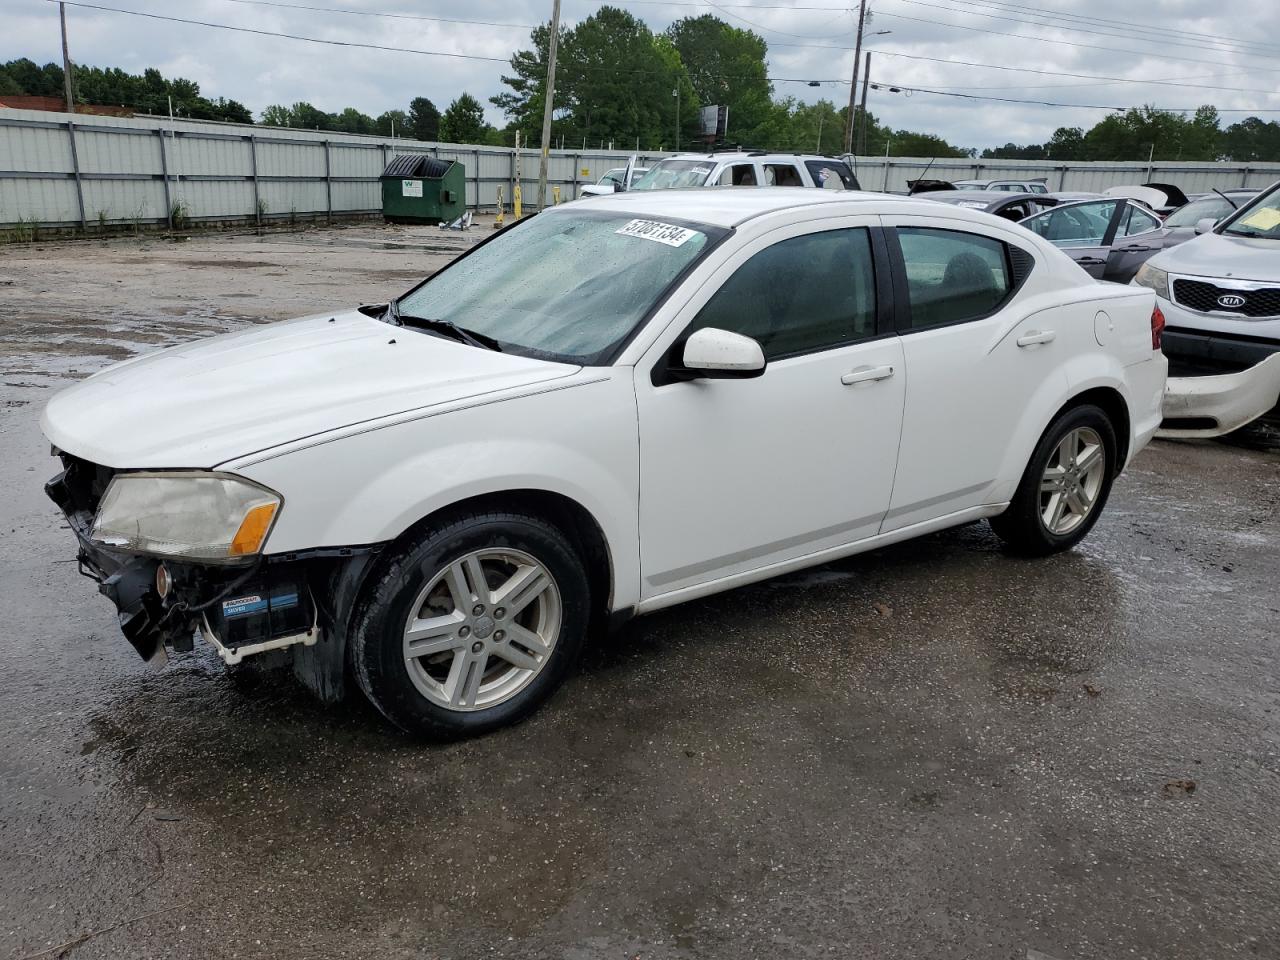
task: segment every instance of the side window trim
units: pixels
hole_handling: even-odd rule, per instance
[[[893,303],[890,310],[897,334],[903,336],[954,326],[958,326],[987,319],[1005,309],[1018,294],[1032,270],[1028,269],[1020,274],[1015,268],[1011,255],[1012,245],[1009,241],[983,234],[974,234],[998,241],[1002,245],[1006,272],[1011,284],[1005,296],[993,309],[982,315],[917,327],[911,326],[911,306],[905,259],[902,251],[897,225],[885,225],[883,229],[892,276]],[[946,230],[956,233],[971,233],[962,229],[922,226],[921,229]]]

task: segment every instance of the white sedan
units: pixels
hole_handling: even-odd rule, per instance
[[[1056,247],[1008,221],[923,199],[782,189],[635,192],[552,208],[492,236],[393,303],[284,322],[157,352],[107,369],[53,398],[42,421],[64,468],[47,486],[78,539],[81,564],[116,604],[124,634],[149,661],[192,646],[196,631],[229,663],[273,649],[322,697],[341,697],[345,667],[390,721],[414,733],[451,737],[489,730],[527,715],[565,679],[590,632],[630,616],[985,517],[1016,551],[1042,555],[1074,546],[1099,519],[1113,480],[1159,427],[1167,364],[1159,349],[1162,320],[1150,289],[1096,283]]]

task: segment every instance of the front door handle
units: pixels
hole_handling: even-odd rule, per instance
[[[841,376],[841,384],[846,385],[853,385],[864,382],[883,380],[893,376],[895,367],[888,365],[875,367],[869,366],[859,367]]]
[[[1019,347],[1029,347],[1034,345],[1051,343],[1056,337],[1055,331],[1032,331],[1016,339],[1016,342]]]

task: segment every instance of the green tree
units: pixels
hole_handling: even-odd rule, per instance
[[[510,58],[512,76],[503,75],[500,80],[511,89],[490,97],[490,102],[503,111],[510,121],[507,128],[512,141],[516,130],[527,140],[540,131],[543,112],[550,32],[549,25],[539,25],[531,31],[532,50],[519,50]],[[555,105],[563,107],[565,82],[559,79]],[[560,78],[564,78],[564,67],[559,64]]]
[[[347,107],[334,117],[333,129],[343,132],[358,134],[371,134],[375,132],[375,122],[372,118],[353,107]]]
[[[440,122],[440,137],[444,142],[470,144],[483,142],[486,135],[486,126],[483,115],[483,107],[473,96],[464,92],[457,97],[444,112]]]
[[[440,139],[441,111],[426,97],[415,97],[410,102],[404,136],[423,141],[433,142]]]
[[[389,110],[379,115],[374,122],[375,131],[378,135],[388,137],[392,136],[409,138],[413,136],[408,114],[401,110]]]
[[[1087,155],[1084,130],[1079,127],[1059,127],[1045,145],[1047,159],[1068,161],[1085,159]]]
[[[737,28],[710,14],[678,20],[667,29],[666,35],[674,45],[687,72],[694,92],[701,103],[728,106],[729,139],[740,139],[770,119],[773,90],[767,78],[767,43],[751,30]]]
[[[1220,152],[1225,159],[1236,161],[1280,161],[1280,122],[1268,121],[1252,116],[1232,124],[1222,131],[1220,139]]]
[[[261,122],[266,125],[284,127],[292,126],[292,115],[288,107],[277,104],[270,105],[262,111]]]

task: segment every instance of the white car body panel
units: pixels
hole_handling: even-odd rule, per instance
[[[613,581],[611,610],[649,609],[999,512],[1019,482],[1032,447],[1058,409],[1085,390],[1103,386],[1118,391],[1130,410],[1129,457],[1141,449],[1159,421],[1166,361],[1150,344],[1151,291],[1095,283],[1061,251],[1005,220],[926,201],[837,190],[715,189],[629,193],[561,205],[538,216],[589,209],[734,227],[735,232],[696,264],[608,367],[581,367],[489,352],[346,312],[224,336],[118,365],[58,395],[45,411],[44,428],[54,444],[79,457],[123,469],[215,466],[279,491],[284,502],[265,549],[270,554],[386,542],[444,507],[478,495],[533,489],[573,499],[593,517],[607,540]],[[1033,254],[1037,264],[1023,287],[991,317],[929,331],[908,331],[775,362],[754,380],[699,380],[654,387],[650,374],[699,307],[750,253],[784,237],[837,226],[927,224],[997,236]],[[866,365],[894,371],[881,379],[846,385],[839,378]],[[1049,328],[1054,339],[1018,348],[1017,337]]]
[[[449,405],[571,375],[578,367],[488,352],[443,339],[397,328],[355,311],[274,323],[166,349],[114,365],[52,398],[41,422],[50,441],[94,462],[117,468],[211,468],[222,462],[284,443],[409,411]]]
[[[1209,438],[1224,435],[1248,424],[1280,403],[1280,353],[1275,353],[1249,369],[1231,374],[1168,378],[1163,409],[1165,418],[1171,420],[1212,419],[1218,424],[1214,427],[1169,426],[1161,429],[1158,435],[1169,438]]]

